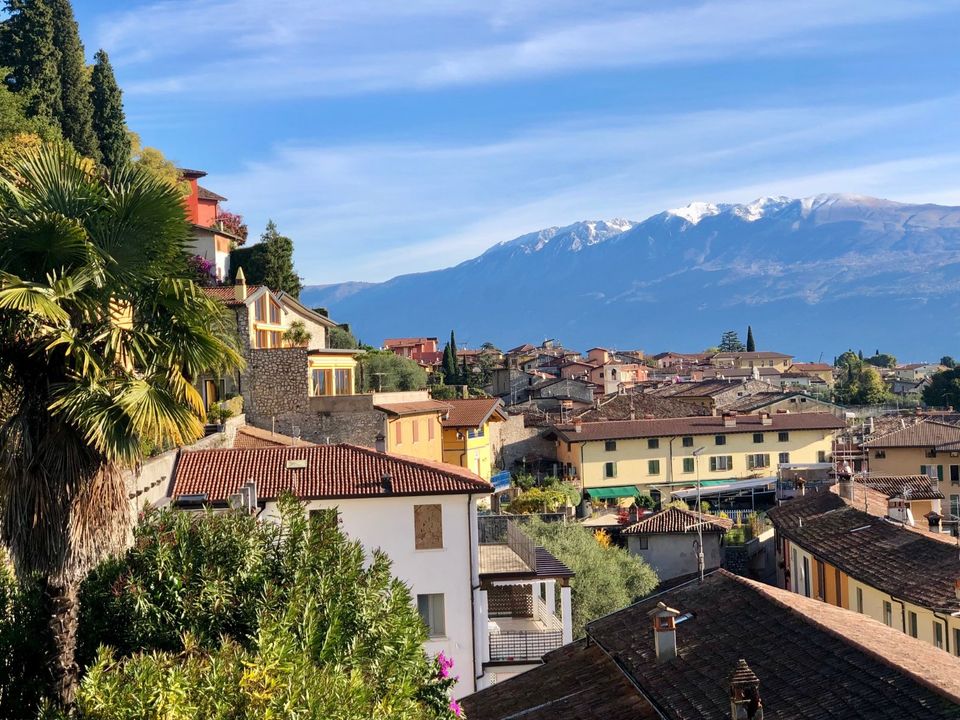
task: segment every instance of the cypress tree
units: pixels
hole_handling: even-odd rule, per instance
[[[58,64],[61,104],[59,120],[65,138],[71,142],[76,150],[84,156],[100,160],[100,155],[96,135],[93,128],[93,110],[90,81],[87,72],[83,48],[70,0],[45,0],[49,4],[53,18],[54,44],[60,50]],[[39,3],[44,0],[34,0]]]
[[[466,357],[465,355],[462,359],[461,370],[461,380],[462,384],[469,384],[469,379],[470,375]]]
[[[265,255],[263,283],[275,291],[285,291],[297,299],[302,289],[302,282],[295,270],[293,260],[293,241],[288,237],[280,235],[274,222],[269,220],[264,233],[261,236],[261,242],[265,247]]]
[[[122,93],[116,81],[107,53],[102,49],[95,55],[96,60],[91,76],[93,115],[93,125],[102,158],[102,163],[108,168],[112,169],[127,162],[131,154],[131,142],[127,131],[122,101]]]
[[[755,352],[756,348],[751,326],[748,325],[748,330],[746,342],[746,352]]]
[[[60,53],[55,43],[54,22],[50,7],[42,0],[6,0],[5,8],[9,16],[0,26],[0,64],[10,69],[4,81],[11,91],[23,93],[26,99],[25,110],[28,117],[36,117],[46,121],[58,121],[62,111],[59,72]]]
[[[445,350],[444,363],[444,370],[445,382],[448,384],[456,384],[458,380],[458,370],[456,358],[456,344],[454,332],[451,331],[450,340]]]

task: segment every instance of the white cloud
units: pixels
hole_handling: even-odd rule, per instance
[[[302,97],[344,95],[401,89],[425,89],[533,77],[560,72],[802,52],[843,52],[822,40],[832,28],[894,22],[957,8],[957,0],[845,0],[805,0],[789,3],[766,0],[709,0],[699,3],[598,1],[587,3],[563,1],[457,0],[359,0],[351,3],[313,0],[171,0],[134,9],[103,19],[96,42],[108,49],[126,76],[125,90],[133,94],[174,94],[248,102],[268,97]]]
[[[902,198],[927,194],[937,196],[957,184],[960,159],[937,151],[957,133],[960,99],[950,98],[878,109],[841,107],[720,110],[675,116],[629,117],[563,123],[496,141],[470,144],[386,143],[334,146],[313,145],[279,146],[267,160],[249,164],[235,175],[210,177],[210,186],[230,197],[232,206],[243,211],[254,228],[272,216],[297,243],[298,265],[309,282],[383,279],[397,274],[440,267],[472,257],[493,244],[542,227],[579,220],[625,216],[635,219],[694,200],[747,201],[762,195],[809,195],[835,190]],[[925,134],[921,148],[911,134],[917,126],[938,128]]]

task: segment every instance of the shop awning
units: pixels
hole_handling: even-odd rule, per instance
[[[778,480],[774,477],[767,477],[740,481],[726,482],[709,486],[707,481],[701,483],[701,497],[737,494],[746,491],[757,491],[772,490]],[[697,497],[697,488],[673,491],[672,496],[678,499],[688,499]]]
[[[631,498],[643,495],[635,485],[629,485],[627,486],[619,486],[596,488],[587,488],[583,491],[592,499],[608,499]]]

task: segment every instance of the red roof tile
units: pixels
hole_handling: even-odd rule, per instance
[[[876,448],[915,447],[935,447],[960,442],[960,427],[930,420],[925,420],[863,443],[863,447]]]
[[[233,444],[233,448],[248,448],[277,447],[297,445],[303,446],[316,444],[310,442],[250,426],[243,426],[238,429]]]
[[[728,519],[672,507],[660,511],[624,529],[621,533],[638,535],[645,534],[697,533],[696,524],[702,523],[703,532],[713,532],[724,533],[732,527],[733,523]]]
[[[469,399],[449,400],[445,401],[451,408],[446,418],[441,424],[445,427],[480,427],[498,411],[503,404],[499,398],[480,398],[478,399]]]
[[[833,430],[845,427],[843,421],[828,413],[771,414],[769,425],[763,425],[760,415],[737,415],[735,427],[725,427],[723,416],[709,416],[646,420],[582,423],[580,433],[572,425],[556,426],[556,432],[563,441],[572,442],[613,439],[623,439],[710,434],[725,434],[798,430]]]
[[[263,499],[275,499],[286,490],[303,499],[372,497],[385,496],[381,481],[388,473],[392,480],[392,496],[405,496],[476,493],[492,493],[492,486],[475,474],[457,466],[377,452],[372,449],[346,444],[246,449],[223,449],[182,451],[175,472],[173,496],[206,494],[211,502],[224,501],[250,479],[257,483],[258,495]],[[287,468],[288,461],[306,461],[306,468]]]
[[[234,307],[244,304],[244,301],[237,300],[235,292],[235,286],[216,286],[203,288],[204,293],[212,298],[221,302],[230,307]],[[260,288],[260,285],[247,285],[247,297]]]
[[[226,198],[198,184],[198,198],[203,200],[226,201]]]
[[[432,400],[418,401],[376,404],[376,408],[393,415],[403,415],[420,414],[430,412],[441,412],[449,410],[449,405],[445,402]]]

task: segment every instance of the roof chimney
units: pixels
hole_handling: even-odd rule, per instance
[[[771,416],[769,412],[761,412],[760,417],[761,425],[768,426],[772,424],[772,420]]]
[[[236,300],[243,301],[247,299],[247,289],[245,277],[242,267],[238,267],[235,279],[234,291]]]
[[[739,659],[730,678],[730,713],[731,720],[759,720],[763,718],[762,703],[759,693],[759,680],[744,659]]]
[[[387,472],[382,476],[381,481],[381,486],[384,493],[389,495],[393,493],[392,476]]]
[[[647,613],[652,620],[654,633],[654,640],[657,663],[667,662],[676,658],[677,654],[676,628],[675,619],[680,615],[680,611],[669,607],[662,602],[658,602],[657,606]]]
[[[582,432],[582,419],[577,418],[573,420],[573,426],[574,432],[578,433]]]
[[[736,426],[736,411],[727,411],[722,413],[723,422],[723,426],[731,428]]]
[[[375,448],[377,452],[382,453],[386,452],[386,436],[382,433],[378,433],[375,439]]]

